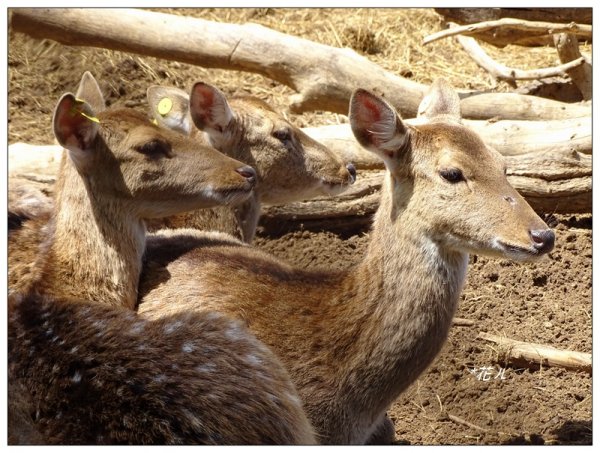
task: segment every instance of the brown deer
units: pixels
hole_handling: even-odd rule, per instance
[[[198,81],[193,87],[190,95],[179,89],[171,87],[153,86],[146,91],[151,113],[159,125],[181,132],[215,148],[227,155],[250,165],[256,169],[258,182],[253,197],[236,206],[205,209],[172,217],[151,224],[151,229],[164,226],[171,228],[182,227],[221,231],[250,243],[254,236],[262,204],[283,204],[323,195],[334,195],[340,193],[356,180],[356,170],[352,164],[343,162],[340,157],[293,125],[262,100],[252,97],[232,97],[228,101],[223,93],[215,87]]]
[[[246,198],[254,187],[256,176],[252,168],[180,134],[153,126],[144,115],[126,109],[101,111],[71,94],[64,94],[55,109],[53,122],[56,139],[67,151],[62,161],[56,187],[53,217],[47,228],[49,236],[33,269],[31,284],[9,294],[8,351],[9,385],[14,394],[9,395],[9,439],[15,443],[113,444],[180,443],[227,444],[250,443],[315,443],[314,435],[289,376],[277,358],[241,324],[216,313],[180,313],[154,321],[141,320],[131,309],[135,303],[145,237],[144,218],[158,217]],[[82,79],[79,98],[101,100],[100,89],[88,72]]]
[[[147,260],[141,280],[139,314],[150,319],[181,312],[216,310],[244,321],[255,334],[278,355],[290,373],[321,442],[332,444],[390,443],[394,436],[393,425],[385,413],[396,398],[427,368],[441,348],[447,336],[465,277],[469,253],[504,257],[520,261],[539,258],[553,249],[554,234],[507,181],[502,156],[485,145],[477,135],[460,124],[459,98],[445,82],[438,81],[422,103],[423,123],[414,127],[406,125],[394,109],[381,98],[360,88],[353,94],[350,105],[350,123],[356,138],[364,147],[382,158],[387,168],[379,208],[375,216],[368,249],[362,262],[350,270],[339,272],[299,270],[259,250],[231,241],[225,246],[216,238],[186,235],[184,243],[178,245],[175,233],[158,235],[147,242]]]

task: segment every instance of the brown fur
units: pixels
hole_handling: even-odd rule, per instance
[[[13,444],[197,444],[218,445],[253,444],[313,444],[314,436],[288,375],[273,354],[238,322],[217,313],[192,313],[167,316],[155,321],[145,321],[129,310],[102,306],[94,302],[63,300],[31,295],[26,297],[12,296],[9,302],[9,380],[11,390],[9,428],[9,442]]]
[[[248,96],[230,98],[229,103],[220,91],[206,84],[197,84],[192,91],[192,97],[197,86],[212,102],[202,106],[209,112],[194,124],[194,118],[190,111],[187,93],[175,88],[155,86],[148,89],[148,97],[151,113],[160,125],[186,133],[203,143],[209,143],[220,151],[255,168],[258,176],[258,183],[254,197],[237,206],[216,208],[183,214],[151,222],[150,231],[165,228],[192,228],[225,232],[250,243],[254,236],[262,203],[282,204],[323,195],[339,193],[355,180],[349,173],[347,166],[335,153],[311,138],[289,122],[264,101]],[[158,105],[163,98],[171,99],[173,106],[170,111],[162,116],[158,111]],[[286,130],[290,138],[284,142],[274,135]]]
[[[140,284],[140,315],[150,319],[180,312],[217,310],[244,321],[257,337],[273,349],[288,369],[322,442],[336,444],[389,442],[393,434],[385,412],[400,393],[406,389],[434,359],[446,339],[465,278],[468,253],[497,255],[520,260],[538,258],[552,248],[553,240],[539,250],[530,232],[548,228],[506,180],[501,155],[485,146],[478,136],[460,125],[460,117],[450,121],[439,117],[440,108],[431,108],[436,114],[419,127],[408,127],[384,100],[359,89],[351,101],[350,121],[359,143],[384,158],[388,171],[383,184],[380,207],[376,213],[369,248],[362,262],[354,268],[342,273],[300,271],[256,249],[197,235],[196,243],[186,238],[187,252],[179,248],[176,256],[167,253],[176,241],[175,233],[148,238],[147,263]],[[448,100],[459,98],[440,82],[433,87],[432,99],[441,98],[448,106]],[[466,180],[452,183],[443,178],[442,170],[459,167]],[[457,109],[440,109],[451,116]]]

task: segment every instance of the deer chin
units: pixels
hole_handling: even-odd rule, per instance
[[[229,205],[235,205],[243,202],[247,200],[253,193],[254,186],[248,184],[241,187],[235,187],[227,189],[222,189],[216,190],[211,188],[207,191],[210,197],[216,201],[220,204]]]
[[[328,180],[325,178],[321,178],[318,187],[318,191],[322,194],[331,196],[335,196],[340,194],[347,190],[352,183],[350,180],[346,181],[340,181]]]

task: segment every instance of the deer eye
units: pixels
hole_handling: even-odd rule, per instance
[[[156,157],[165,156],[170,157],[171,153],[171,149],[170,144],[159,140],[152,140],[141,145],[136,148],[141,153],[146,155],[150,157]]]
[[[277,139],[284,143],[290,142],[292,138],[290,129],[285,128],[287,129],[282,129],[274,131],[272,135]]]
[[[454,168],[449,168],[451,169],[447,169],[441,170],[439,172],[441,177],[445,179],[447,181],[454,184],[465,180],[461,170]]]

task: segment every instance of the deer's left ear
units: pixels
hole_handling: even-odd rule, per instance
[[[147,89],[147,98],[152,116],[158,125],[187,135],[191,135],[193,126],[189,106],[189,95],[184,91],[174,87],[166,87],[154,85]]]
[[[63,95],[56,106],[53,118],[53,128],[54,134],[59,144],[68,150],[68,155],[76,167],[80,172],[85,171],[89,164],[93,164],[94,148],[93,144],[99,131],[99,121],[96,117],[91,107],[85,101],[77,99],[73,94],[69,93]]]
[[[217,88],[203,82],[197,82],[192,88],[189,101],[192,120],[198,129],[205,131],[210,135],[222,133],[232,120],[234,116],[224,94]]]
[[[350,101],[349,120],[354,136],[361,145],[381,157],[388,168],[394,168],[396,160],[410,139],[409,132],[394,108],[380,97],[362,89],[358,89],[354,92]]]

